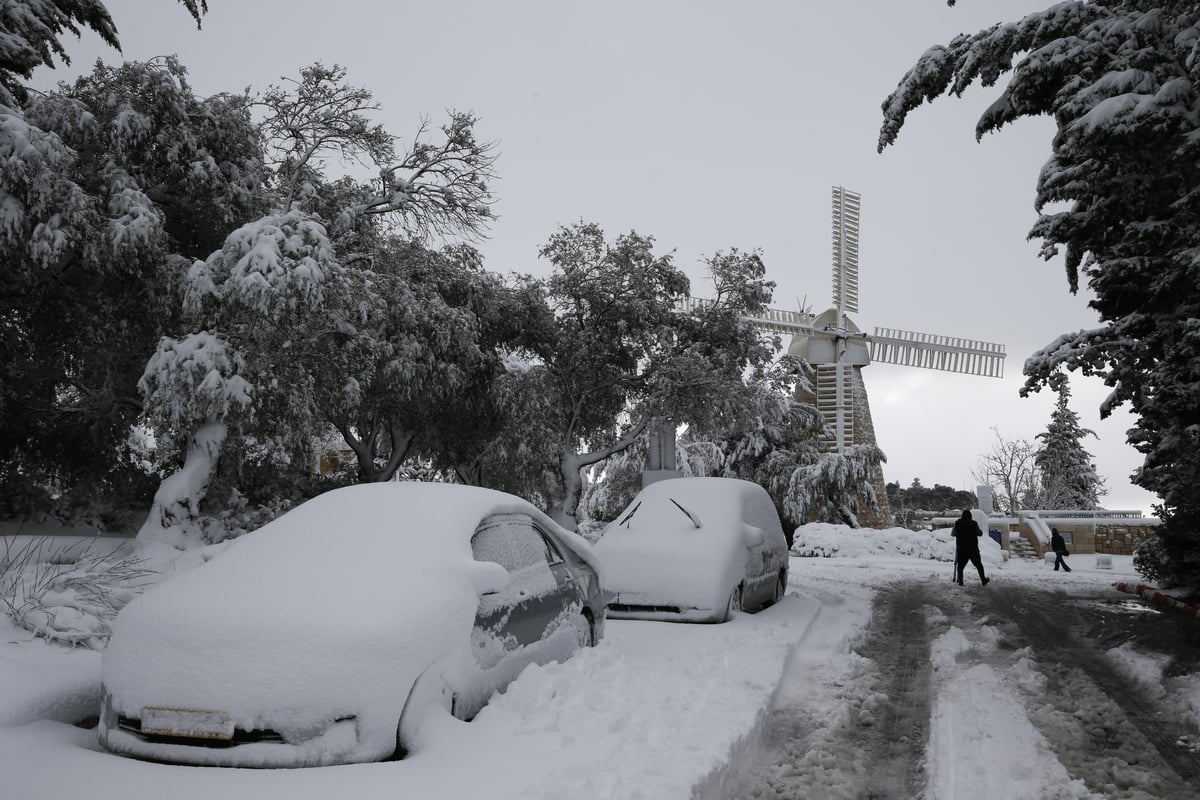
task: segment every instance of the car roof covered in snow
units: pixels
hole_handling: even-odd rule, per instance
[[[780,521],[768,494],[757,484],[743,479],[711,478],[681,478],[659,481],[646,486],[620,515],[604,529],[600,542],[610,538],[647,537],[665,541],[669,539],[694,547],[702,535],[707,539],[710,532],[737,530],[744,524],[760,529],[764,534],[783,533]]]

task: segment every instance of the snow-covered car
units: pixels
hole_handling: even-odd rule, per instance
[[[764,607],[780,600],[787,588],[788,548],[777,511],[765,489],[748,481],[719,478],[676,478],[648,484],[614,521],[605,527],[594,547],[604,569],[606,589],[615,594],[608,606],[610,616],[687,621],[724,622],[736,611]]]
[[[187,764],[261,767],[322,765],[377,760],[420,748],[422,723],[439,708],[468,721],[527,665],[564,659],[583,646],[594,645],[604,635],[605,601],[597,559],[586,540],[561,528],[526,501],[498,491],[450,484],[386,483],[345,487],[314,498],[230,545],[209,562],[167,580],[127,605],[116,618],[102,664],[102,705],[98,739],[107,750],[146,759]]]

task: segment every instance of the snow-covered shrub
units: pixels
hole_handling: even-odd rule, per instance
[[[151,581],[153,572],[145,568],[140,558],[115,552],[101,555],[93,552],[90,542],[59,549],[54,547],[52,537],[37,537],[18,547],[7,537],[0,558],[0,606],[16,625],[48,640],[66,645],[102,649],[111,632],[111,622],[118,612]]]
[[[224,508],[216,513],[201,517],[196,521],[202,531],[201,537],[204,544],[216,544],[232,539],[259,528],[281,515],[292,507],[293,503],[290,499],[276,497],[270,499],[265,505],[251,505],[246,497],[234,488],[226,500]]]
[[[955,545],[950,528],[919,532],[900,528],[881,530],[854,528],[840,524],[812,523],[798,527],[795,532],[791,552],[793,556],[855,558],[878,556],[904,556],[943,561],[954,561]],[[998,568],[1004,559],[999,546],[991,537],[984,536],[979,543],[983,563],[990,568]]]
[[[1133,556],[1133,565],[1138,574],[1150,583],[1161,583],[1166,575],[1169,574],[1168,563],[1168,555],[1161,539],[1154,537],[1140,542],[1135,546]]]
[[[17,520],[26,519],[41,521],[47,517],[53,506],[53,501],[49,490],[29,476],[16,469],[0,470],[0,483],[5,489],[0,495],[0,518]]]
[[[139,477],[116,471],[95,477],[95,482],[85,486],[73,483],[65,485],[14,470],[6,471],[0,468],[0,519],[23,523],[37,524],[55,521],[65,526],[87,526],[100,532],[122,532],[135,529],[134,517],[145,507],[145,483],[139,485]]]
[[[576,532],[591,544],[595,544],[599,539],[603,531],[608,523],[604,521],[591,519],[583,519],[578,523],[578,527]]]

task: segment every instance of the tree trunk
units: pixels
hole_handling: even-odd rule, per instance
[[[553,504],[550,517],[557,523],[568,530],[575,531],[579,528],[576,517],[577,510],[582,494],[582,482],[581,470],[586,465],[579,454],[566,450],[560,454],[559,463],[564,495]]]
[[[163,543],[180,550],[190,549],[205,544],[198,524],[199,506],[216,471],[221,449],[228,433],[225,423],[210,421],[202,426],[191,436],[184,466],[164,479],[155,495],[149,516],[137,535],[139,543]]]
[[[462,463],[455,465],[455,473],[461,483],[465,485],[484,487],[482,467],[478,461],[472,463]]]
[[[382,482],[391,480],[406,457],[414,437],[413,433],[405,430],[394,420],[382,425],[387,429],[391,444],[388,462],[381,467],[377,467],[375,461],[379,451],[380,426],[374,420],[363,436],[355,436],[348,424],[335,422],[334,425],[355,454],[358,478],[360,483]]]
[[[580,454],[571,449],[564,448],[560,453],[559,466],[563,489],[562,497],[552,499],[550,515],[554,521],[571,531],[576,531],[578,524],[576,516],[583,489],[582,470],[630,447],[650,422],[648,418],[642,420],[628,430],[623,436],[610,446],[586,453]]]
[[[414,434],[401,428],[398,422],[394,420],[389,425],[391,448],[389,459],[382,469],[378,471],[374,481],[379,482],[391,480],[405,459],[413,441]]]

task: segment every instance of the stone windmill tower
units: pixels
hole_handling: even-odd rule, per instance
[[[842,452],[852,444],[877,443],[861,369],[873,361],[974,375],[1002,378],[1005,355],[1004,345],[987,342],[878,327],[869,335],[859,330],[847,313],[858,313],[860,195],[837,186],[833,190],[833,307],[818,315],[775,310],[753,320],[761,329],[792,335],[788,353],[807,360],[815,369],[815,396],[803,398],[821,410],[830,433],[823,442],[829,452]],[[877,497],[882,501],[879,515],[862,517],[863,525],[891,525],[891,517],[881,470],[873,480]]]

